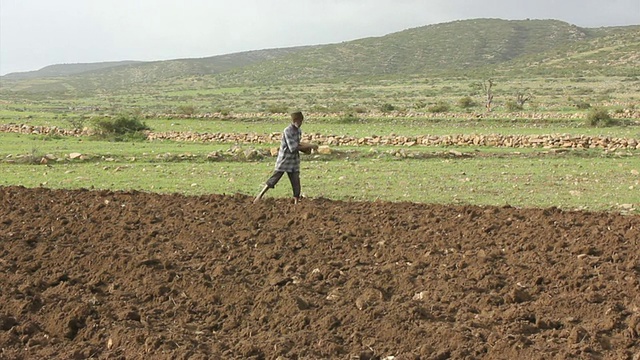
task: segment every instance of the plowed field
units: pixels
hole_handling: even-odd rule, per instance
[[[213,195],[194,197],[133,192],[34,189],[0,186],[0,359],[475,359],[640,359],[640,216],[507,207],[448,206],[410,203],[352,202],[308,198],[296,206],[287,199],[268,198],[255,206],[247,195]]]

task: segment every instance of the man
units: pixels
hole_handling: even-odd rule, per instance
[[[293,190],[294,204],[299,202],[301,189],[300,180],[300,158],[299,151],[309,153],[313,150],[317,150],[318,146],[306,143],[301,141],[302,133],[300,129],[304,119],[303,113],[298,111],[291,114],[292,123],[284,129],[274,171],[272,175],[266,182],[264,187],[256,197],[254,203],[259,201],[268,189],[274,188],[284,174],[287,173],[289,179]]]

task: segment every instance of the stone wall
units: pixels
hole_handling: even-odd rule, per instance
[[[604,149],[612,150],[619,149],[640,149],[640,143],[637,139],[602,137],[595,136],[555,134],[547,135],[501,135],[497,134],[487,135],[423,135],[410,137],[406,136],[372,136],[359,138],[350,136],[338,135],[305,134],[303,140],[320,145],[338,146],[479,146],[521,148],[571,148]],[[225,142],[243,144],[257,144],[278,143],[280,139],[280,133],[264,134],[240,133],[204,133],[182,132],[161,132],[157,133],[149,133],[148,138],[153,141],[164,140],[195,142]]]
[[[370,136],[362,138],[340,135],[304,134],[304,141],[312,142],[319,145],[338,146],[477,146],[519,148],[574,148],[614,150],[619,149],[640,149],[640,142],[632,138],[619,138],[596,136],[558,134],[540,135],[502,135],[498,134],[480,135],[459,134],[453,135],[388,136]],[[241,144],[279,144],[281,133],[266,134],[244,133],[206,133],[184,132],[148,132],[147,136],[150,141],[164,141],[162,140],[193,142],[217,142]],[[90,136],[92,132],[88,129],[78,130],[63,129],[56,127],[35,126],[20,124],[0,124],[0,132],[68,136]]]

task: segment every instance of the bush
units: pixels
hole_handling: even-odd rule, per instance
[[[443,102],[439,102],[434,105],[430,106],[428,109],[429,112],[434,113],[442,113],[447,112],[450,110],[450,106],[447,103]]]
[[[426,107],[428,105],[423,101],[419,101],[415,103],[413,107],[415,108],[413,109],[422,109]]]
[[[337,123],[345,124],[356,123],[359,121],[358,117],[351,113],[348,113],[343,116],[342,116],[335,121]]]
[[[514,101],[507,101],[505,105],[506,109],[510,112],[521,111],[523,110],[523,106]]]
[[[395,110],[395,106],[393,106],[393,105],[388,103],[381,106],[381,111],[384,112],[390,112]]]
[[[579,101],[575,103],[575,105],[578,109],[585,110],[591,108],[591,105],[587,102],[583,101]]]
[[[195,114],[196,112],[196,107],[193,105],[182,105],[178,107],[178,113],[184,115],[191,116]]]
[[[142,131],[151,130],[145,123],[140,120],[138,116],[132,115],[121,114],[113,118],[101,118],[94,120],[94,125],[96,136],[103,139],[110,139],[116,141],[138,140],[142,140],[146,138]]]
[[[477,106],[477,104],[470,96],[466,96],[458,100],[458,106],[464,109],[466,109]]]
[[[74,130],[80,130],[84,129],[86,121],[87,121],[87,117],[83,116],[78,116],[80,117],[75,117],[67,119],[66,119],[71,125]]]
[[[612,126],[616,124],[616,121],[611,117],[606,109],[600,108],[592,108],[587,115],[587,124],[594,127],[605,126]]]

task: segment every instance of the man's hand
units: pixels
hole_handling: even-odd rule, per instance
[[[312,151],[318,149],[318,146],[314,144],[310,144],[305,142],[301,142],[298,147],[298,150],[306,154],[311,154]]]

